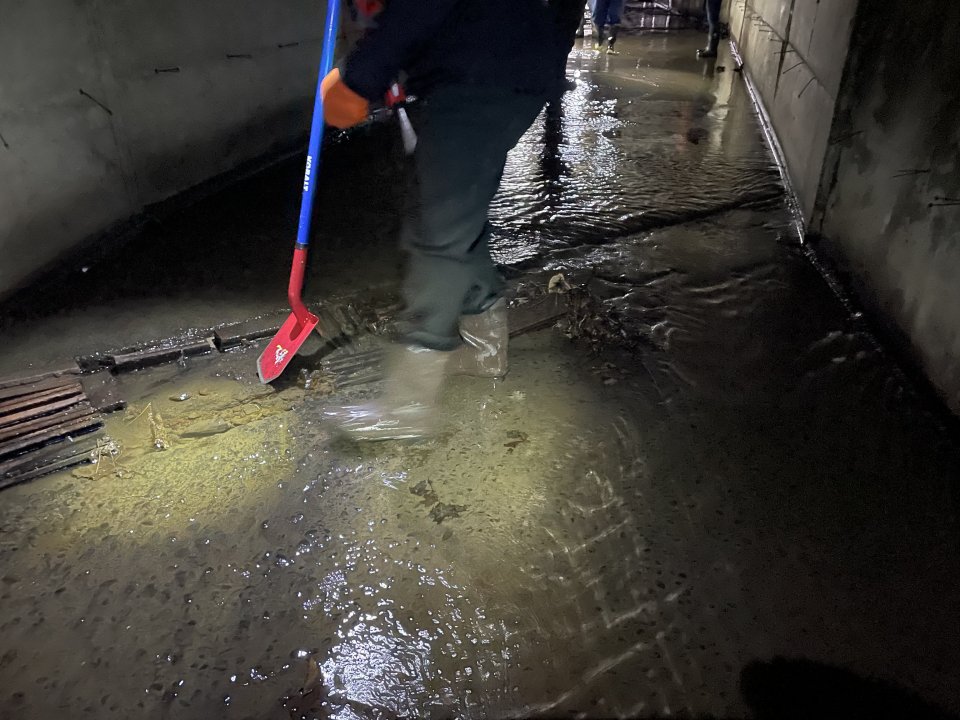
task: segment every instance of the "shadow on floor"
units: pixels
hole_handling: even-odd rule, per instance
[[[879,680],[864,678],[850,671],[805,659],[776,658],[768,662],[753,661],[741,671],[740,683],[743,699],[751,711],[751,717],[757,720],[901,720],[956,720],[954,716],[928,703],[911,691]]]
[[[927,702],[911,691],[887,682],[862,677],[851,671],[806,659],[790,659],[778,657],[768,661],[751,661],[740,672],[740,689],[743,700],[749,711],[746,716],[721,718],[710,715],[697,715],[698,720],[959,720],[955,716]],[[688,717],[681,715],[641,715],[646,720],[665,720],[670,717]]]

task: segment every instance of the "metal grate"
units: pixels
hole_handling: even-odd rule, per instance
[[[671,30],[699,26],[705,18],[703,0],[629,0],[626,4],[623,23],[625,27],[637,30]]]
[[[50,378],[0,389],[0,488],[2,488],[89,460],[90,454],[97,446],[99,431],[103,426],[102,416],[89,400],[82,385],[75,376]]]

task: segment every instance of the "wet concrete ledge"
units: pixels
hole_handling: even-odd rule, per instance
[[[864,276],[852,268],[848,257],[839,243],[810,228],[805,219],[804,203],[794,184],[781,142],[764,100],[736,39],[730,37],[731,53],[742,70],[765,139],[781,173],[785,194],[798,236],[811,263],[815,266],[837,298],[848,310],[850,317],[862,325],[864,331],[876,340],[877,348],[892,354],[894,367],[903,375],[904,385],[913,389],[922,403],[933,411],[942,429],[956,440],[960,449],[960,415],[953,406],[947,392],[932,379],[923,354],[910,335],[880,303],[876,290]]]

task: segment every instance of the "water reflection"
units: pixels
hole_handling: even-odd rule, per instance
[[[185,367],[118,377],[132,413],[111,418],[108,430],[122,442],[121,477],[67,474],[7,491],[0,509],[0,600],[4,601],[1,714],[12,717],[331,718],[744,715],[754,709],[776,715],[762,689],[788,682],[804,697],[824,697],[823,678],[857,689],[856,677],[793,664],[750,664],[777,654],[807,657],[899,683],[952,711],[960,707],[958,663],[956,525],[950,510],[957,466],[934,419],[862,326],[850,317],[800,251],[778,179],[739,79],[731,72],[709,74],[693,56],[701,36],[623,38],[620,56],[600,57],[580,48],[570,62],[582,72],[575,88],[547,111],[511,156],[497,208],[500,256],[519,266],[566,273],[580,288],[564,328],[516,338],[510,375],[502,384],[459,377],[444,390],[447,428],[430,444],[360,447],[332,439],[318,412],[325,383],[263,390],[255,381],[253,350],[193,360]],[[378,217],[335,217],[319,249],[341,282],[396,268]],[[157,452],[137,415],[150,402],[170,428],[171,449]],[[345,155],[338,161],[377,187],[393,174]],[[349,189],[329,188],[332,208]],[[364,244],[347,233],[358,222]]]

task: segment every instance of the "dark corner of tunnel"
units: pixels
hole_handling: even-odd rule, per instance
[[[850,670],[802,658],[777,657],[767,661],[755,660],[743,667],[740,676],[740,690],[751,720],[919,720],[957,720],[955,716],[924,700],[918,694],[888,681],[864,677]]]

